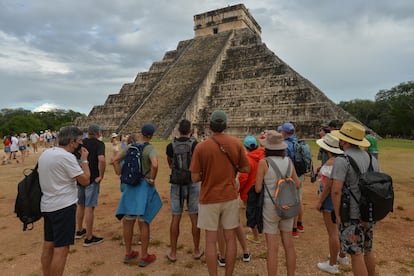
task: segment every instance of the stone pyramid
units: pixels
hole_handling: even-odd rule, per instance
[[[133,83],[124,84],[118,94],[109,95],[104,105],[94,106],[87,117],[78,118],[75,123],[78,127],[85,129],[93,122],[105,127],[104,136],[108,136],[113,132],[125,134],[137,133],[143,123],[152,122],[157,126],[156,137],[168,138],[174,135],[174,130],[181,119],[186,118],[192,122],[198,133],[208,133],[209,116],[215,110],[220,109],[225,111],[228,116],[227,133],[240,137],[259,134],[263,129],[274,129],[283,122],[290,121],[295,125],[299,137],[311,138],[316,137],[321,123],[333,120],[340,122],[356,119],[339,107],[314,85],[295,71],[269,49],[261,40],[261,28],[242,3],[240,4],[200,14],[194,16],[195,38],[179,42],[175,50],[166,52],[162,60],[153,63],[148,72],[140,72]]]

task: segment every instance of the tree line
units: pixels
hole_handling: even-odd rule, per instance
[[[349,101],[341,101],[338,105],[351,114],[382,137],[397,137],[414,139],[414,81],[400,83],[400,84],[387,90],[380,90],[376,95],[374,101],[368,100],[357,99]],[[86,116],[84,114],[70,110],[65,110],[59,109],[46,112],[34,112],[20,108],[18,109],[0,109],[0,137],[14,133],[30,132],[33,131],[39,132],[46,129],[57,130],[63,126],[72,125],[75,119],[80,116]]]
[[[6,135],[19,134],[24,132],[29,134],[33,131],[38,132],[46,130],[58,130],[64,126],[72,125],[75,119],[80,116],[85,116],[84,114],[70,110],[57,109],[55,110],[44,112],[34,112],[20,108],[16,109],[0,109],[0,138],[2,138]]]
[[[339,106],[351,114],[382,137],[396,137],[414,139],[414,81],[400,83],[400,84],[387,90],[380,90],[376,95],[374,101],[357,99],[349,101],[340,101]]]

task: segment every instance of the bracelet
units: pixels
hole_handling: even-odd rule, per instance
[[[87,160],[81,160],[81,162],[79,163],[84,164],[89,164],[89,161]]]

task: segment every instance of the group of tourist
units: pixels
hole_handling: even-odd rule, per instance
[[[239,197],[247,206],[249,190],[253,188],[258,194],[264,189],[271,191],[264,194],[262,219],[267,251],[267,275],[276,275],[278,270],[278,259],[279,235],[285,252],[287,275],[294,275],[296,268],[296,254],[293,238],[297,238],[300,232],[304,232],[302,194],[304,174],[298,176],[293,162],[294,158],[293,141],[297,140],[294,124],[286,122],[274,130],[268,130],[257,139],[249,134],[242,142],[237,138],[225,133],[227,126],[227,115],[218,109],[211,114],[210,121],[211,136],[199,143],[191,135],[191,123],[187,120],[180,121],[178,128],[179,134],[165,149],[171,173],[170,206],[172,216],[170,226],[170,248],[165,256],[172,264],[178,259],[177,247],[180,221],[185,209],[190,216],[193,241],[192,257],[198,261],[204,254],[209,275],[217,275],[219,266],[225,266],[225,275],[232,275],[235,267],[238,239],[243,249],[242,261],[248,262],[252,258],[245,241],[260,243],[258,227],[252,227],[251,232],[245,237],[239,215]],[[44,215],[44,243],[41,261],[44,275],[62,275],[69,248],[76,238],[84,238],[84,247],[102,243],[104,238],[93,235],[94,210],[97,205],[100,185],[105,173],[105,145],[99,138],[101,134],[99,126],[90,125],[87,138],[82,139],[82,133],[77,127],[63,127],[59,133],[58,146],[45,150],[39,159],[39,174],[43,194],[41,208]],[[347,154],[356,160],[362,171],[367,170],[370,158],[366,151],[370,144],[365,137],[365,127],[353,122],[345,122],[340,129],[321,126],[321,138],[316,141],[320,148],[321,165],[317,170],[320,177],[319,198],[316,209],[321,212],[328,234],[329,260],[316,264],[319,269],[332,274],[339,273],[338,264],[348,265],[346,254],[351,256],[354,275],[375,275],[375,261],[371,252],[374,223],[362,222],[355,202],[351,201],[351,221],[342,222],[340,214],[341,194],[345,186],[350,187],[358,193],[356,174],[340,155]],[[159,166],[156,151],[151,141],[156,129],[155,125],[147,123],[142,126],[139,136],[129,135],[126,147],[119,147],[117,133],[111,135],[111,143],[113,148],[111,162],[117,174],[121,175],[129,149],[142,144],[142,178],[136,186],[120,183],[122,193],[116,213],[117,218],[122,220],[125,249],[124,264],[139,258],[137,266],[144,267],[157,260],[156,255],[149,253],[150,224],[161,208],[162,203],[155,186]],[[269,166],[267,160],[271,160],[282,171],[292,178],[296,185],[301,204],[298,216],[283,220],[276,212],[270,195],[275,193],[276,183],[281,177]],[[139,224],[141,252],[133,250],[132,242],[135,220]],[[200,246],[200,229],[205,230],[205,247]],[[374,157],[373,168],[378,171],[378,163]]]

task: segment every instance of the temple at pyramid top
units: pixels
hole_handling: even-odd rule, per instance
[[[254,18],[250,14],[243,4],[237,4],[239,5],[230,6],[200,14],[194,16],[194,29],[196,37],[201,36],[215,34],[231,30],[248,28],[253,32],[259,35],[261,34],[261,28]]]
[[[113,132],[125,134],[138,133],[143,123],[151,122],[158,126],[154,136],[161,138],[170,138],[176,134],[176,128],[180,120],[184,118],[189,119],[200,134],[209,134],[209,119],[212,112],[219,109],[226,112],[228,119],[226,132],[241,138],[247,135],[256,135],[265,129],[275,129],[284,122],[290,121],[295,125],[298,137],[312,138],[317,137],[320,124],[334,119],[339,123],[356,119],[332,102],[323,92],[293,69],[265,45],[261,40],[261,28],[243,4],[238,4],[200,14],[194,16],[194,37],[178,43],[177,48],[166,52],[162,60],[154,61],[148,71],[138,73],[134,81],[123,85],[118,93],[108,95],[104,105],[95,105],[88,115],[77,119],[75,124],[84,130],[92,123],[101,125],[105,130],[103,134],[107,137]]]

